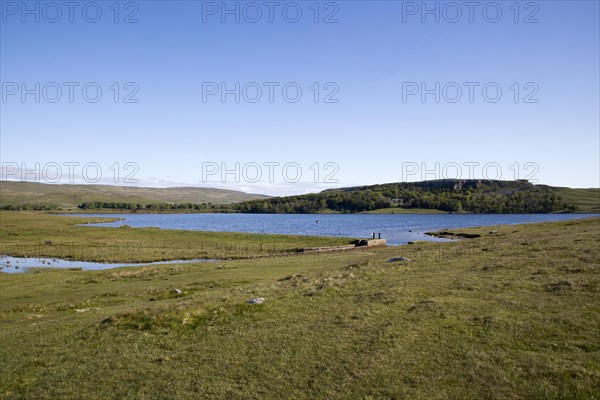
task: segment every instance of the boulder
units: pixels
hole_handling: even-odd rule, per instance
[[[411,260],[407,258],[402,256],[398,256],[400,257],[393,257],[388,259],[387,261],[388,263],[395,262],[402,262],[409,261]]]

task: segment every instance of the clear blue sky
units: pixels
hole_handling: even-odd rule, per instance
[[[135,162],[137,185],[223,187],[273,195],[303,193],[331,187],[451,177],[469,175],[469,162],[475,177],[515,179],[515,171],[545,184],[576,187],[600,187],[599,65],[599,1],[550,1],[528,2],[477,2],[471,11],[460,2],[426,2],[429,9],[439,8],[439,15],[423,13],[423,2],[383,1],[356,1],[318,2],[319,16],[315,15],[314,1],[276,2],[272,15],[266,2],[226,2],[230,10],[239,7],[239,24],[234,14],[222,14],[222,2],[182,1],[120,2],[117,16],[113,1],[83,2],[72,12],[59,1],[61,16],[44,2],[2,2],[1,31],[1,156],[4,178],[19,179],[12,168],[23,163],[30,169],[47,167],[47,178],[30,175],[29,180],[49,181],[53,163],[63,165],[61,182],[67,181],[67,162],[79,162],[74,168],[75,181],[82,182],[83,164],[94,162],[102,168],[100,183],[112,183],[115,162],[120,163],[119,184],[127,172],[123,164]],[[232,90],[240,82],[240,102],[236,104],[234,95],[209,94],[222,83]],[[234,175],[208,174],[210,167],[233,169],[240,162],[239,183]],[[301,98],[293,104],[294,86],[283,96],[282,87],[292,81],[303,90]],[[91,81],[103,90],[97,103],[93,85],[84,99],[81,88]],[[421,99],[421,84],[434,91],[439,81],[439,103],[434,92]],[[124,103],[125,96],[137,88],[136,103]],[[268,179],[268,162],[276,162],[272,184]],[[271,103],[266,82],[274,82],[274,97]],[[64,82],[74,82],[73,103]],[[262,96],[255,104],[256,88],[252,81],[262,87]],[[261,166],[262,179],[255,183],[256,163]],[[283,165],[295,163],[284,180]],[[473,82],[473,100],[464,82]],[[315,162],[319,162],[320,176],[314,179]],[[115,104],[115,81],[121,86]],[[294,183],[297,166],[303,177]],[[463,94],[456,102],[456,83]],[[97,23],[92,23],[99,8],[102,13]],[[496,87],[503,95],[494,103]],[[320,88],[316,103],[314,81]],[[57,99],[56,85],[60,86],[63,94]],[[303,13],[293,24],[298,8]],[[22,97],[24,87],[33,92]],[[488,83],[487,98],[481,89]],[[423,166],[432,172],[422,175]],[[263,14],[258,18],[256,4]],[[123,23],[128,18],[139,22]],[[325,181],[328,172],[335,174]]]

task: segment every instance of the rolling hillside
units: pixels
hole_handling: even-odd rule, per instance
[[[377,211],[383,213],[391,213],[396,209],[400,213],[416,210],[423,212],[427,210],[451,212],[486,213],[546,213],[569,212],[589,213],[600,212],[600,189],[581,189],[557,188],[545,185],[535,185],[525,180],[511,181],[487,180],[453,180],[450,179],[403,183],[393,183],[326,190],[320,193],[286,197],[280,197],[239,203],[229,206],[239,212],[262,213],[309,213],[332,212],[352,213]]]
[[[0,207],[39,206],[66,209],[78,207],[84,210],[101,209],[118,209],[162,211],[236,212],[261,213],[377,212],[382,213],[449,212],[500,213],[537,213],[560,212],[600,213],[600,189],[575,189],[532,184],[526,181],[458,180],[438,180],[406,183],[395,183],[325,190],[320,193],[295,196],[275,197],[256,195],[230,190],[188,187],[170,188],[154,188],[99,185],[61,185],[19,182],[0,182]]]
[[[583,189],[575,189],[564,187],[552,187],[550,188],[558,194],[562,199],[577,206],[580,212],[600,213],[600,189],[595,188]]]
[[[19,182],[1,181],[0,186],[0,207],[11,205],[17,206],[24,205],[56,206],[62,208],[76,207],[79,203],[96,201],[107,202],[138,203],[142,204],[159,203],[208,203],[227,204],[235,202],[267,198],[267,196],[251,194],[238,191],[220,189],[189,187],[165,188],[158,188],[100,185],[54,184],[47,184],[27,182]]]

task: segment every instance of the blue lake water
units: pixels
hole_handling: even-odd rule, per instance
[[[123,220],[110,223],[88,225],[115,227],[126,225],[136,228],[143,227],[157,227],[163,229],[240,232],[251,233],[282,234],[369,238],[375,233],[386,239],[390,245],[398,245],[417,240],[437,240],[423,234],[428,231],[469,227],[556,221],[598,216],[587,214],[438,214],[412,215],[390,214],[86,214],[80,216],[107,217],[123,218]]]
[[[425,232],[436,230],[450,230],[459,228],[567,220],[599,216],[594,214],[520,214],[498,215],[456,214],[431,214],[427,215],[375,214],[83,214],[82,217],[113,217],[122,219],[111,223],[83,225],[90,226],[118,227],[128,225],[134,228],[153,227],[164,229],[280,234],[348,237],[353,238],[370,238],[373,233],[386,239],[389,245],[401,245],[410,241],[421,240],[443,241],[448,239],[440,239],[425,235]],[[191,260],[178,260],[139,264],[116,263],[112,264],[64,260],[53,258],[19,258],[0,255],[0,271],[7,273],[19,273],[33,267],[70,268],[80,268],[84,270],[97,270],[121,267],[181,263],[218,261],[205,259]]]

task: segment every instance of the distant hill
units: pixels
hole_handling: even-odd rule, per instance
[[[0,182],[0,208],[14,209],[23,206],[34,206],[40,209],[75,209],[88,210],[113,209],[140,211],[277,213],[355,213],[362,212],[405,213],[434,211],[478,213],[550,213],[565,212],[600,213],[600,189],[575,189],[533,184],[524,180],[516,181],[474,180],[435,180],[430,181],[403,183],[394,183],[324,190],[320,193],[281,197],[256,195],[230,190],[188,187],[172,188],[153,188],[98,185],[61,185],[19,182]]]
[[[564,187],[550,187],[550,189],[554,191],[564,200],[578,207],[578,212],[600,213],[600,189],[595,188],[583,189],[576,189]]]
[[[513,194],[512,193],[547,189],[555,194],[561,199],[577,207],[577,212],[583,212],[600,213],[600,188],[579,188],[557,187],[546,185],[536,185],[524,180],[509,181],[487,180],[461,180],[447,179],[445,180],[438,180],[404,183],[394,183],[375,185],[351,187],[325,190],[321,193],[329,193],[338,191],[351,192],[368,190],[389,189],[395,190],[399,193],[403,189],[417,188],[427,191],[438,191],[473,190],[486,193]]]
[[[525,180],[509,181],[487,180],[433,180],[429,181],[402,183],[393,183],[365,186],[331,189],[315,194],[274,198],[237,203],[228,207],[238,212],[261,213],[310,213],[333,212],[351,213],[383,210],[391,213],[395,207],[400,212],[408,210],[439,210],[448,212],[489,213],[548,213],[571,212],[600,212],[600,189],[581,189],[557,188],[545,185],[535,185]]]
[[[252,194],[231,190],[191,187],[158,188],[123,186],[67,184],[45,184],[41,183],[0,181],[0,208],[7,206],[21,206],[26,205],[65,208],[73,208],[80,204],[87,202],[103,202],[140,204],[173,203],[179,204],[184,203],[206,203],[225,204],[256,199],[265,199],[269,196]]]

